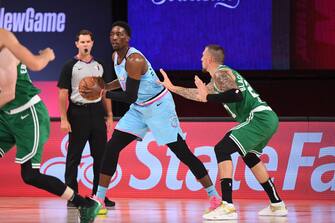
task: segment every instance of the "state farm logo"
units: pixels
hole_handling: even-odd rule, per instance
[[[196,2],[193,0],[186,0],[180,1],[172,0],[166,1],[168,0],[152,0],[152,3],[156,5],[162,5],[165,3],[169,2],[169,3],[174,1],[177,3],[183,3],[188,1],[194,3],[204,2],[209,3],[214,3],[214,8],[218,6],[222,6],[230,9],[234,9],[238,7],[240,3],[240,0],[213,0],[209,2],[208,0],[197,0]]]
[[[52,158],[48,160],[41,165],[40,171],[45,174],[54,176],[65,182],[64,178],[66,159],[68,143],[68,134],[63,139],[61,143],[61,152],[64,156]],[[88,188],[92,188],[93,184],[93,160],[90,154],[90,148],[88,142],[87,142],[84,149],[82,156],[80,165],[78,167],[78,175],[77,177],[78,183],[81,182]],[[109,186],[109,188],[113,188],[118,184],[121,179],[122,175],[122,171],[119,164],[115,173],[111,179]]]
[[[269,172],[273,176],[273,180],[278,190],[290,193],[297,198],[313,197],[317,193],[327,193],[335,191],[335,149],[333,137],[330,140],[323,136],[324,132],[293,132],[288,135],[285,131],[279,131],[278,133],[281,137],[273,139],[272,143],[277,147],[267,146],[263,149],[264,163]],[[189,169],[181,166],[181,162],[171,150],[164,147],[159,147],[152,143],[155,139],[151,131],[147,133],[141,142],[136,142],[133,152],[134,164],[130,166],[129,157],[120,156],[120,162],[123,169],[118,165],[117,170],[110,182],[109,188],[120,189],[124,191],[131,190],[136,190],[140,191],[147,190],[152,190],[160,196],[160,190],[165,189],[183,194],[187,191],[189,192],[203,190],[202,186]],[[237,153],[232,154],[233,170],[233,190],[243,193],[248,193],[251,191],[262,191],[263,189],[251,171]],[[205,158],[203,164],[208,171],[209,175],[213,182],[217,182],[218,172],[218,167],[213,145],[204,144],[205,139],[202,132],[197,133],[193,132],[187,135],[187,140],[200,146],[191,149],[195,156]],[[41,172],[47,174],[55,176],[64,181],[64,176],[66,152],[68,141],[68,136],[65,136],[61,143],[61,148],[62,156],[49,159],[41,167]],[[87,143],[85,147],[80,165],[78,169],[78,181],[83,183],[86,187],[91,188],[93,180],[92,159],[89,154],[89,147]],[[213,132],[209,134],[221,135],[221,132]],[[317,144],[323,142],[322,146],[316,146]],[[141,172],[148,172],[142,176]],[[312,192],[306,195],[306,191]],[[154,154],[152,149],[157,150]],[[304,192],[301,191],[303,187]]]

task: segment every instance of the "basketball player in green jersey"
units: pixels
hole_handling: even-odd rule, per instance
[[[39,170],[43,147],[49,136],[50,129],[50,119],[46,107],[37,94],[41,91],[34,87],[29,77],[27,69],[38,71],[43,69],[50,61],[54,60],[55,56],[53,50],[49,48],[40,51],[39,55],[34,55],[18,41],[14,34],[4,29],[0,29],[0,114],[0,157],[3,157],[15,144],[17,149],[15,162],[21,165],[21,174],[22,178],[25,183],[47,191],[68,200],[70,200],[79,207],[81,222],[89,222],[93,221],[101,206],[99,202],[88,198],[84,198],[74,192],[71,188],[67,187],[64,183],[55,177],[41,174]]]
[[[239,124],[230,130],[214,148],[218,164],[221,183],[222,199],[222,203],[218,208],[203,215],[204,220],[217,220],[238,219],[237,213],[232,201],[232,181],[233,167],[231,157],[232,153],[237,152],[241,155],[245,163],[251,170],[267,194],[270,200],[270,205],[258,213],[260,216],[287,216],[287,211],[286,206],[280,198],[270,177],[264,165],[258,156],[276,131],[278,126],[278,117],[266,103],[260,99],[259,95],[238,72],[224,65],[224,51],[222,47],[217,45],[208,45],[205,49],[201,58],[203,70],[209,72],[211,79],[210,83],[206,85],[196,76],[195,81],[197,88],[185,88],[173,85],[165,72],[161,69],[164,79],[161,83],[171,91],[188,99],[203,102],[213,102],[222,103],[225,108]]]

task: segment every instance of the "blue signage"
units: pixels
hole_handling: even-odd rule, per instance
[[[236,69],[247,69],[251,70],[268,69],[272,69],[272,1],[268,0],[157,0],[128,0],[128,21],[132,29],[132,34],[131,45],[142,51],[151,62],[154,68],[157,69],[161,67],[168,70],[201,70],[201,64],[200,59],[204,47],[209,44],[218,44],[224,47],[225,51],[225,63],[230,66]]]
[[[27,46],[33,53],[38,53],[39,50],[49,47],[53,49],[56,55],[56,59],[52,62],[42,71],[37,73],[30,72],[32,80],[58,80],[63,64],[68,60],[76,55],[78,51],[75,45],[76,34],[82,29],[87,29],[93,32],[94,37],[93,56],[110,65],[112,50],[109,41],[109,33],[111,26],[111,1],[107,0],[91,1],[92,0],[70,1],[63,0],[51,1],[46,1],[26,0],[22,1],[2,0],[0,6],[0,27],[14,32],[20,42]]]

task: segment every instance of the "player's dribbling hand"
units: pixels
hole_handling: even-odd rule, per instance
[[[167,73],[162,69],[160,69],[160,73],[161,73],[164,79],[163,81],[158,81],[158,83],[162,85],[168,89],[168,90],[173,91],[174,85],[173,85],[168,77]]]
[[[45,48],[45,49],[39,51],[39,54],[47,57],[49,61],[53,61],[55,59],[55,55],[53,49],[49,48]]]
[[[195,76],[195,78],[194,82],[198,90],[197,95],[197,99],[198,97],[199,101],[203,102],[207,102],[207,97],[208,93],[206,85],[202,81],[198,76]]]

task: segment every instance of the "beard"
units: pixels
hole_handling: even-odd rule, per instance
[[[116,51],[120,50],[120,45],[118,44],[111,44],[114,51]]]
[[[203,65],[202,66],[202,71],[203,73],[207,73],[208,72],[207,68]]]

